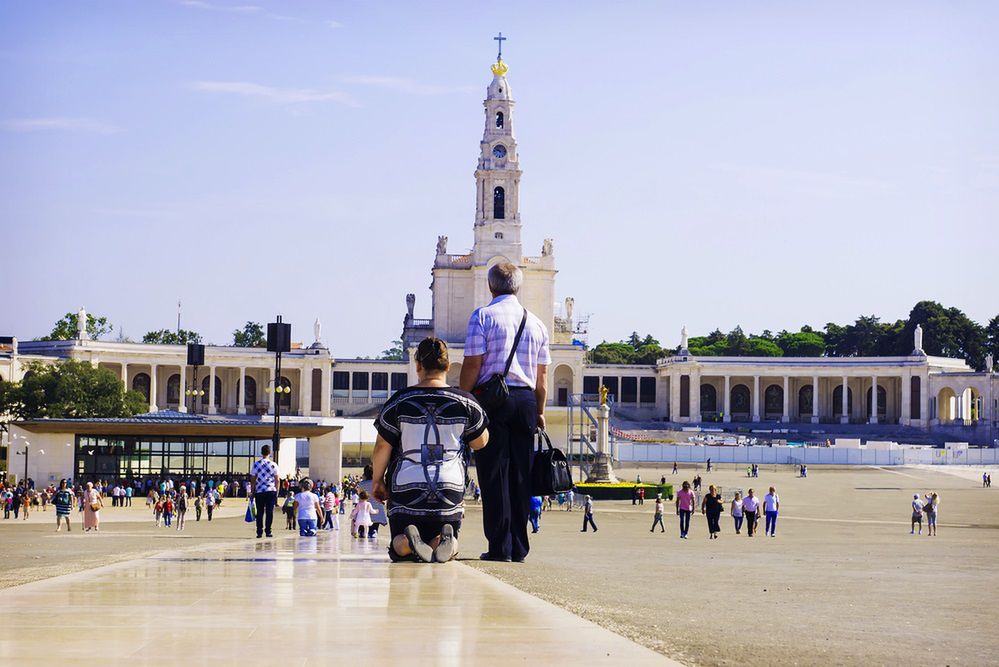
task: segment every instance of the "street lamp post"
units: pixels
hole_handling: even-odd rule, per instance
[[[189,343],[187,351],[187,363],[193,366],[193,388],[186,391],[186,396],[193,396],[193,404],[191,410],[192,414],[197,414],[197,406],[199,398],[205,395],[205,391],[198,386],[198,367],[204,363],[204,345],[196,343]]]
[[[24,456],[24,474],[23,478],[25,487],[27,490],[28,480],[28,459],[30,443],[26,440],[23,441],[23,450],[16,453]]]
[[[286,393],[291,394],[291,387],[284,387],[281,381],[281,365],[282,353],[290,351],[291,333],[291,325],[282,321],[282,316],[278,315],[275,322],[267,324],[267,350],[276,353],[274,388],[266,387],[267,392],[272,390],[277,394],[275,398],[274,429],[272,439],[272,448],[275,462],[277,461],[280,442],[280,428],[281,394]]]

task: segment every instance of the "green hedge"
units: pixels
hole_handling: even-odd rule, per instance
[[[674,496],[674,488],[672,484],[647,484],[623,483],[619,482],[615,484],[594,484],[580,483],[575,486],[576,493],[590,495],[596,500],[632,500],[633,489],[637,486],[645,489],[645,500],[654,502],[656,495],[661,493],[665,500],[672,500]]]

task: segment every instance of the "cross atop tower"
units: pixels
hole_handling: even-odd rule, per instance
[[[502,42],[508,39],[502,36],[502,32],[499,32],[497,36],[492,39],[498,42],[498,52],[497,61],[502,60]]]

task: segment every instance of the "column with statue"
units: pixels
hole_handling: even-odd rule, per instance
[[[600,403],[597,410],[597,454],[586,483],[615,483],[619,481],[613,472],[612,461],[609,451],[609,429],[610,409],[608,403],[608,390],[606,386],[600,385]]]

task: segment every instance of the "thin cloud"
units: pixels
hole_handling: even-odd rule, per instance
[[[307,22],[307,20],[297,17],[274,13],[259,5],[245,4],[222,4],[200,0],[180,0],[180,4],[184,6],[205,11],[247,15],[255,15],[272,20],[296,22]],[[323,21],[332,28],[341,27],[337,21]]]
[[[199,81],[192,84],[193,89],[203,92],[222,94],[228,94],[261,99],[283,105],[290,105],[319,102],[331,102],[354,107],[360,106],[353,97],[347,93],[336,91],[321,91],[313,89],[303,89],[281,88],[248,82],[230,81]]]
[[[5,129],[15,132],[63,131],[74,131],[104,134],[111,134],[121,132],[122,128],[95,119],[74,117],[40,117],[36,118],[15,118],[4,120],[2,124]]]
[[[333,20],[327,20],[325,22],[327,26],[333,29],[335,29],[343,27],[343,24],[337,21]]]
[[[408,78],[388,76],[374,76],[360,75],[343,78],[347,83],[374,87],[409,95],[433,95],[470,92],[478,89],[474,86],[446,86],[424,83]]]

